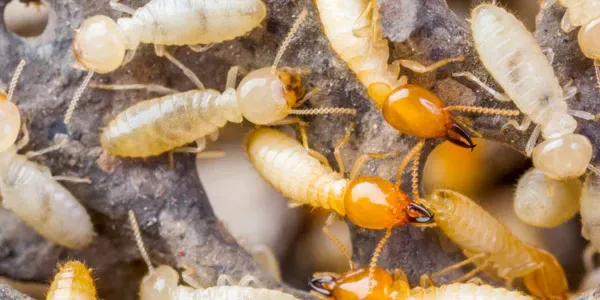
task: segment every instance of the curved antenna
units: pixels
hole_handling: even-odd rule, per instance
[[[10,102],[14,93],[18,80],[21,74],[26,63],[25,60],[21,60],[16,69],[11,80],[6,101]]]
[[[294,36],[298,31],[302,23],[306,17],[308,13],[306,9],[303,9],[299,16],[297,18],[292,27],[288,33],[284,41],[280,47],[277,54],[273,64],[271,70],[274,74],[280,61],[285,51],[288,47],[292,40]]]
[[[89,83],[94,73],[93,71],[89,71],[84,80],[77,90],[75,91],[74,96],[70,103],[64,118],[64,122],[67,126],[69,124],[72,117],[74,111],[82,95],[82,94]]]
[[[136,217],[133,211],[129,209],[128,215],[129,213],[129,219],[134,235],[136,243],[145,263],[146,263],[150,272],[154,272],[154,268],[151,262],[148,254],[144,246],[139,227]]]

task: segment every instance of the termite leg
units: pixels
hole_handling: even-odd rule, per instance
[[[350,269],[353,270],[355,269],[355,266],[351,258],[350,252],[348,250],[343,244],[334,234],[330,232],[329,228],[332,224],[335,217],[336,217],[336,213],[335,212],[331,212],[328,217],[322,229],[323,233],[338,247],[344,256],[347,260],[349,264]]]
[[[452,281],[453,283],[457,283],[471,280],[475,276],[479,273],[484,270],[490,266],[490,262],[489,261],[485,261],[479,265],[472,270],[457,279]]]
[[[440,276],[458,269],[464,266],[475,262],[480,259],[484,259],[489,255],[485,253],[480,253],[473,256],[455,264],[449,266],[441,270],[435,272],[431,274],[424,274],[420,277],[419,281],[421,287],[426,288],[431,286],[435,286],[434,278]]]
[[[456,62],[463,62],[465,57],[461,57],[449,58],[443,59],[432,64],[428,66],[425,66],[418,62],[413,60],[399,60],[400,64],[404,67],[414,72],[420,73],[424,73],[431,72],[439,68],[451,63]]]
[[[313,98],[320,90],[318,88],[314,88],[303,96],[303,97],[292,106],[292,108],[296,108],[301,106],[306,102]]]
[[[252,245],[244,247],[262,267],[270,273],[273,277],[279,281],[281,281],[281,271],[279,263],[272,250],[268,247],[259,243],[258,245]]]
[[[525,276],[543,267],[543,263],[530,263],[523,266],[507,268],[499,270],[499,275],[505,279],[505,287],[508,289],[512,289],[512,283],[516,277],[512,276],[502,276],[502,274],[522,274],[518,276]],[[545,276],[540,277],[544,279],[544,283],[547,291],[549,290],[547,281]]]
[[[238,285],[244,287],[248,287],[252,284],[257,287],[260,288],[264,287],[263,286],[259,279],[251,275],[245,275],[245,276],[241,278]]]
[[[352,32],[355,37],[362,38],[368,38],[372,36],[372,32],[373,26],[378,26],[375,24],[373,24],[373,1],[369,1],[369,2],[365,9],[356,20],[353,25]]]
[[[226,89],[235,89],[239,70],[239,66],[234,66],[230,68],[227,74],[226,83]]]
[[[23,135],[21,139],[16,142],[16,146],[17,150],[20,150],[26,146],[27,146],[30,140],[30,134],[26,124],[25,123],[24,121],[21,127],[21,131],[23,132]]]
[[[175,149],[174,148],[174,152],[183,153],[199,153],[203,151],[206,147],[206,139],[207,138],[203,137],[196,140],[196,143],[197,147],[183,147]]]
[[[302,125],[306,126],[308,124],[296,116],[289,116],[283,119],[267,124],[270,126],[274,126],[293,125]]]
[[[137,48],[128,50],[127,51],[123,60],[121,64],[121,66],[123,66],[127,64],[132,61],[135,56]]]
[[[117,11],[132,15],[134,14],[136,10],[124,4],[120,3],[119,4],[119,0],[110,0],[109,4],[111,8]]]
[[[383,248],[391,236],[392,232],[392,228],[387,228],[384,237],[380,240],[373,254],[373,256],[369,265],[369,290],[372,290],[374,282],[375,269],[377,266],[377,262]]]
[[[329,163],[326,157],[322,154],[317,151],[312,149],[309,147],[308,138],[305,125],[300,124],[299,126],[299,130],[303,145],[307,152],[313,157],[318,160],[323,164],[329,166]]]
[[[184,282],[191,287],[195,289],[203,289],[204,287],[199,281],[197,278],[195,270],[185,265],[182,266],[184,270],[181,275]]]
[[[114,84],[110,85],[93,83],[90,83],[88,86],[92,88],[107,90],[119,91],[126,90],[145,90],[149,92],[152,92],[166,95],[173,94],[181,92],[180,91],[163,86],[155,84],[134,84],[118,85]]]
[[[385,159],[393,156],[397,156],[399,152],[393,151],[395,152],[385,153],[364,153],[362,154],[358,157],[353,165],[350,175],[350,180],[354,180],[355,179],[360,175],[360,170],[361,172],[362,168],[367,160],[368,159]]]
[[[408,282],[408,280],[407,276],[403,270],[399,268],[392,270],[392,277],[394,281],[403,281]]]
[[[68,138],[64,138],[56,144],[40,150],[27,152],[25,155],[28,158],[34,158],[32,157],[38,156],[54,151],[58,150],[65,146],[68,142]]]
[[[532,154],[534,149],[541,132],[541,126],[537,125],[534,129],[529,139],[526,144],[525,148],[525,152],[529,158]]]
[[[188,45],[188,46],[192,51],[200,53],[210,49],[211,48],[216,44],[208,44],[206,45],[198,44],[196,45]]]
[[[234,280],[229,276],[227,275],[221,274],[223,275],[219,275],[216,285],[219,286],[234,286],[235,284]]]
[[[460,72],[456,73],[452,73],[453,77],[465,77],[471,81],[478,85],[490,94],[497,100],[503,102],[509,102],[511,101],[510,97],[506,94],[505,93],[501,93],[492,88],[483,82],[477,77],[473,74],[469,72]]]
[[[501,131],[505,129],[505,128],[509,126],[513,126],[516,130],[522,131],[526,131],[529,127],[531,125],[532,121],[528,116],[524,116],[523,120],[522,121],[520,125],[516,120],[511,120],[501,127]]]
[[[88,178],[84,178],[69,176],[53,176],[53,179],[57,181],[65,181],[75,183],[84,183],[91,184],[91,180]]]
[[[573,26],[568,15],[569,14],[565,12],[561,21],[561,29],[566,33],[568,33],[572,31],[578,27],[574,26]]]
[[[554,60],[555,56],[555,51],[554,53],[553,49],[548,47],[549,48],[546,48],[542,49],[542,52],[546,55],[547,61],[548,59],[549,64],[552,64]]]
[[[404,170],[412,158],[419,152],[420,152],[424,144],[424,140],[421,140],[409,151],[402,161],[398,169],[397,174],[397,181],[396,186],[400,186],[402,182],[402,176],[404,172]]]
[[[482,278],[475,276],[465,282],[477,285],[486,285],[487,283]]]
[[[354,121],[346,128],[346,132],[343,138],[335,145],[334,150],[334,156],[338,165],[339,171],[340,174],[344,175],[345,173],[345,166],[342,155],[341,150],[342,147],[349,141],[350,137],[350,136],[355,125]]]
[[[569,109],[568,112],[569,115],[585,120],[591,121],[596,119],[596,117],[595,115],[585,111],[579,110],[575,110]]]
[[[155,45],[155,51],[156,55],[160,57],[164,56],[165,57],[183,71],[184,74],[196,85],[199,90],[205,90],[205,87],[193,71],[187,67],[168,52],[163,45]]]

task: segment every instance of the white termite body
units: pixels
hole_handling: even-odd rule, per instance
[[[585,181],[580,202],[580,211],[582,227],[582,236],[590,241],[592,246],[598,251],[600,251],[600,177],[596,174],[592,172],[587,177]]]
[[[17,154],[17,148],[13,146],[0,153],[0,192],[2,196],[2,203],[4,207],[10,210],[41,235],[54,243],[73,249],[81,249],[90,244],[94,235],[93,227],[90,218],[85,209],[74,196],[53,178],[48,168],[28,160],[26,156]]]
[[[567,9],[561,23],[561,27],[565,32],[569,32],[580,26],[582,26],[578,33],[578,43],[583,54],[587,57],[594,60],[597,69],[600,58],[600,39],[598,36],[600,32],[600,1],[596,0],[560,0],[559,3]]]
[[[473,10],[471,21],[475,45],[482,62],[490,73],[501,86],[516,106],[536,124],[540,126],[542,134],[545,140],[533,149],[533,159],[535,167],[543,171],[545,175],[555,180],[567,180],[583,175],[592,157],[592,146],[587,137],[574,133],[578,123],[569,113],[565,95],[548,60],[531,34],[518,19],[504,9],[493,4],[481,4]],[[539,134],[536,128],[529,144],[533,146]]]
[[[260,24],[266,15],[267,9],[264,3],[260,0],[152,0],[145,5],[135,10],[129,8],[125,10],[131,10],[132,16],[115,21],[105,16],[99,15],[88,18],[76,33],[73,48],[76,59],[89,70],[99,73],[106,73],[116,70],[123,62],[126,50],[134,51],[141,43],[148,43],[156,45],[192,45],[218,43],[236,38],[247,33]]]

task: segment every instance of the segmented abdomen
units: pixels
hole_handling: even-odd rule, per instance
[[[321,207],[334,210],[341,215],[345,215],[345,210],[343,204],[343,194],[348,181],[329,167],[322,164],[316,159],[308,154],[305,148],[296,140],[277,130],[266,128],[259,128],[250,133],[246,142],[246,149],[249,159],[259,173],[276,189],[282,193],[295,204],[301,205],[306,204],[315,207]]]
[[[92,224],[86,210],[71,193],[53,179],[48,168],[26,160],[25,156],[17,155],[10,165],[6,174],[0,174],[0,189],[3,199],[2,205],[13,212],[38,233],[47,239],[62,246],[74,249],[82,249],[91,243],[94,233]]]
[[[389,50],[388,43],[383,37],[383,32],[378,22],[379,16],[378,8],[375,1],[373,1],[373,19],[375,20],[371,25],[376,27],[372,31],[373,36],[371,38],[365,37],[356,37],[353,32],[354,27],[356,22],[367,7],[370,0],[315,0],[323,27],[325,33],[333,49],[356,75],[363,85],[368,88],[373,83],[379,82],[387,84],[393,89],[398,86],[397,74],[390,71],[388,63],[389,55]]]
[[[136,11],[132,18],[140,24],[138,28],[141,42],[165,45],[189,45],[218,43],[244,35],[260,24],[266,15],[266,6],[261,0],[222,0],[218,1],[210,0],[153,0]]]
[[[85,265],[77,261],[71,261],[59,267],[59,271],[55,276],[49,289],[46,300],[97,300],[96,290],[94,285],[94,281]]]
[[[549,109],[567,113],[567,104],[563,97],[563,92],[551,66],[530,32],[526,29],[522,23],[504,9],[491,4],[482,4],[473,11],[471,25],[476,47],[481,60],[486,68],[522,112],[530,116],[535,123],[544,125],[547,121]]]
[[[101,147],[114,155],[126,157],[145,157],[157,155],[192,142],[209,134],[224,126],[227,121],[241,122],[242,118],[237,105],[235,93],[225,93],[221,95],[216,91],[212,90],[202,91],[195,90],[140,102],[120,113],[105,129],[101,136]]]
[[[256,288],[236,286],[227,286],[213,287],[201,290],[195,290],[178,286],[175,293],[171,295],[171,299],[202,300],[206,299],[217,300],[251,300],[255,299],[266,300],[297,300],[297,298],[289,294],[284,293],[280,291],[261,288]]]
[[[438,288],[436,287],[432,287],[424,290],[420,289],[414,289],[411,293],[409,300],[453,300],[457,299],[466,300],[479,300],[484,299],[505,300],[533,300],[534,298],[527,296],[515,291],[510,291],[503,288],[498,288],[488,285],[477,285],[473,284],[453,283],[455,284],[444,285]]]

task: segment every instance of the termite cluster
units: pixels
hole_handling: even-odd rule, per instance
[[[262,0],[152,0],[137,10],[115,0],[109,0],[110,7],[129,16],[116,20],[104,15],[90,16],[74,32],[72,50],[75,65],[89,72],[75,93],[63,119],[68,126],[87,87],[109,90],[144,89],[164,96],[140,101],[116,115],[104,126],[98,143],[106,154],[126,159],[144,158],[177,152],[192,153],[199,158],[227,155],[205,150],[208,140],[215,140],[226,123],[240,123],[245,119],[256,126],[243,142],[248,159],[260,176],[288,199],[290,207],[306,206],[331,212],[322,230],[347,258],[350,271],[340,274],[329,272],[316,273],[307,283],[314,296],[326,299],[567,299],[570,292],[563,268],[552,254],[519,239],[490,214],[468,197],[452,190],[438,189],[427,195],[420,193],[419,164],[426,140],[441,138],[466,149],[475,148],[471,134],[477,131],[458,113],[493,115],[506,119],[503,129],[524,131],[535,124],[523,151],[533,159],[533,167],[521,177],[515,191],[514,210],[522,222],[539,227],[556,227],[580,212],[584,237],[592,243],[586,254],[586,265],[592,273],[594,252],[600,250],[600,174],[592,164],[593,146],[587,136],[576,132],[579,122],[595,121],[594,113],[570,109],[567,101],[578,92],[571,86],[562,87],[552,67],[552,50],[543,51],[531,34],[514,15],[494,3],[482,4],[473,9],[470,20],[473,42],[482,64],[505,92],[498,92],[468,70],[452,74],[457,82],[462,76],[491,94],[497,100],[505,103],[503,108],[447,104],[433,92],[399,75],[402,67],[417,73],[431,72],[451,64],[460,66],[464,57],[445,58],[427,66],[414,60],[399,59],[389,64],[390,50],[379,21],[379,6],[376,0],[314,0],[319,22],[333,52],[353,71],[375,108],[397,133],[420,138],[400,161],[395,182],[376,175],[361,175],[367,160],[395,157],[398,153],[361,153],[348,171],[344,165],[344,148],[352,138],[357,111],[351,107],[301,108],[316,92],[306,90],[301,66],[280,67],[280,63],[308,15],[306,9],[299,13],[270,65],[248,72],[238,84],[238,65],[228,71],[224,92],[206,88],[194,73],[165,49],[169,46],[186,46],[197,52],[207,51],[213,44],[224,43],[258,29],[269,12]],[[29,159],[64,147],[69,141],[67,136],[58,136],[50,148],[18,154],[30,139],[15,101],[19,75],[27,69],[24,61],[17,66],[7,91],[0,90],[0,194],[4,205],[47,240],[70,249],[86,248],[95,236],[92,220],[80,202],[57,180],[90,183],[89,179],[66,176],[52,176],[48,168]],[[171,265],[154,266],[143,242],[142,234],[132,210],[128,215],[137,247],[149,270],[139,287],[140,299],[297,299],[293,294],[265,288],[250,274],[237,284],[222,273],[215,287],[207,287],[194,278],[194,270],[188,269],[181,276]],[[405,224],[422,229],[437,227],[465,253],[466,260],[430,274],[421,274],[419,286],[411,287],[403,270],[388,271],[378,266],[378,259],[394,228]],[[195,84],[195,89],[184,92],[153,84],[122,83],[118,85],[91,83],[92,75],[111,73],[135,59],[136,50],[142,44],[153,44],[157,56],[167,58]],[[567,32],[581,26],[578,39],[582,51],[598,69],[600,43],[597,39],[600,2],[593,0],[559,1],[567,10],[561,27]],[[47,294],[47,299],[98,299],[92,272],[81,262],[71,261],[61,264]],[[328,228],[340,216],[364,230],[385,230],[368,266],[356,267],[349,251]],[[334,171],[326,156],[310,148],[303,115],[335,115],[348,121],[345,133],[332,149],[338,168]],[[464,275],[440,286],[434,279],[468,265],[471,269]],[[297,126],[301,142],[273,126],[288,125]],[[403,190],[402,182],[406,168],[411,170],[410,192]],[[480,272],[499,280],[504,286],[479,278]],[[555,4],[552,0],[542,3],[545,8]],[[525,290],[514,288],[521,281]],[[521,124],[512,118],[523,116]]]

